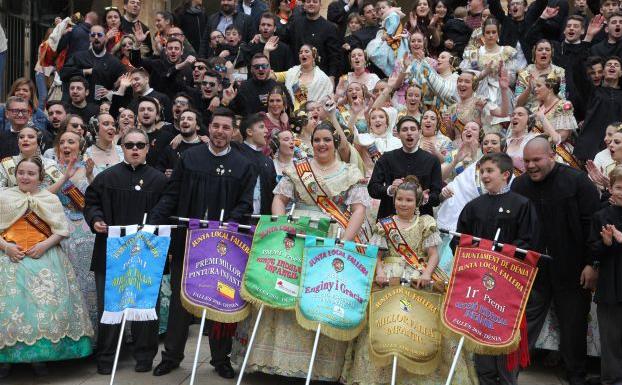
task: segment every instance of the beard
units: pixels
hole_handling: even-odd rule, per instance
[[[183,132],[185,131],[180,131],[180,135],[184,138],[189,138],[195,135],[196,134],[196,130],[191,130],[193,131]]]
[[[105,44],[98,41],[99,42],[93,42],[91,45],[94,52],[98,54],[102,52],[105,48]]]

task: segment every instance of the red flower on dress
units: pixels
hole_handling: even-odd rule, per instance
[[[565,112],[566,111],[572,110],[572,103],[569,101],[567,101],[563,103],[562,108]]]

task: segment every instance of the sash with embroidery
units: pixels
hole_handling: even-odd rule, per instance
[[[49,225],[42,220],[39,216],[29,209],[23,216],[26,221],[44,235],[49,238],[53,234],[51,229]]]
[[[319,183],[307,158],[297,160],[294,160],[295,169],[298,176],[306,191],[321,210],[339,223],[343,229],[346,229],[352,213],[347,209],[343,211],[339,208],[337,204],[331,200]],[[356,237],[355,235],[355,242],[360,243],[366,243],[370,240],[363,226]]]
[[[64,188],[60,191],[68,198],[78,211],[82,211],[85,206],[85,198],[83,194],[71,181],[67,181]],[[45,168],[46,174],[52,179],[54,183],[58,182],[63,176],[59,169],[55,165],[51,165]]]
[[[431,108],[435,113],[440,121],[440,126],[439,131],[445,136],[449,137],[449,129],[446,124],[444,120],[440,111],[440,107],[435,106]]]
[[[513,173],[515,177],[519,177],[518,176],[522,175],[523,172],[518,168],[516,167],[513,168]]]
[[[579,162],[570,151],[566,148],[565,143],[561,143],[561,144],[556,145],[555,152],[562,158],[565,163],[574,168],[578,170],[582,170],[582,168]]]
[[[456,127],[459,131],[460,135],[463,132],[465,125],[458,117],[456,113],[455,118],[455,119],[453,122],[454,127]]]
[[[392,217],[387,217],[379,220],[379,221],[385,231],[386,237],[398,254],[402,256],[407,263],[413,268],[422,272],[427,266],[426,262],[421,258],[419,258],[414,250],[410,247],[401,233],[396,223]],[[449,281],[449,276],[443,271],[437,267],[432,275],[432,280],[442,283]]]

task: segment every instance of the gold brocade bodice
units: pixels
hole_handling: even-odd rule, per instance
[[[23,216],[1,234],[5,241],[13,243],[21,247],[22,250],[26,251],[38,243],[48,238],[38,229],[27,221]]]

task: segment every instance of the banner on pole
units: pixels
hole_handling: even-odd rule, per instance
[[[134,226],[110,226],[108,230],[106,265],[106,274],[104,300],[104,310],[101,321],[105,324],[117,324],[122,322],[124,312],[128,321],[145,321],[158,319],[155,308],[160,290],[160,285],[170,242],[170,226],[154,226],[146,225],[138,232],[138,225]],[[126,228],[125,236],[121,236],[121,228]],[[154,234],[157,227],[158,235]]]
[[[370,355],[375,365],[381,367],[390,365],[394,356],[398,357],[398,365],[404,369],[414,374],[426,375],[437,369],[441,359],[441,338],[439,314],[440,314],[441,295],[404,286],[395,286],[371,293],[369,311],[369,331]]]
[[[199,220],[190,218],[186,241],[181,287],[181,303],[188,311],[196,316],[201,317],[204,309],[208,319],[224,323],[234,323],[242,320],[248,316],[250,310],[248,304],[240,295],[240,289],[252,242],[252,232],[247,234],[238,232],[238,224],[230,223],[225,227],[221,227],[218,221],[209,221],[208,228],[200,228]]]
[[[294,309],[298,292],[304,247],[304,239],[287,234],[294,233],[325,237],[330,225],[330,219],[321,219],[318,223],[316,228],[310,226],[310,218],[304,216],[296,221],[289,222],[286,216],[279,216],[275,221],[268,215],[262,215],[257,225],[246,270],[241,291],[242,297],[246,300],[253,303],[279,309]]]
[[[323,246],[316,246],[316,237],[308,236],[305,240],[305,250],[301,282],[296,310],[297,322],[304,328],[310,330],[317,330],[318,322],[322,324],[321,333],[333,339],[345,341],[355,338],[365,326],[365,317],[375,270],[378,247],[371,245],[367,246],[366,254],[358,253],[354,242],[345,242],[343,249],[335,244],[335,239],[325,239]]]
[[[463,236],[456,251],[452,273],[442,309],[441,318],[443,323],[449,330],[465,337],[465,345],[468,350],[482,354],[502,354],[516,351],[520,341],[520,326],[528,299],[537,271],[537,257],[533,259],[528,255],[524,262],[513,257],[516,248],[509,245],[501,253],[492,251],[492,241],[482,240],[477,248],[472,245],[472,237]]]

